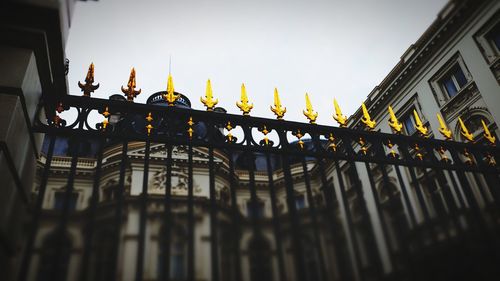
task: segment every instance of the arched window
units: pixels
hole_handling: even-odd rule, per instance
[[[170,280],[184,280],[187,276],[186,258],[187,256],[187,240],[186,242],[187,233],[182,227],[176,226],[177,227],[167,229],[166,230],[164,226],[160,231],[160,248],[158,262],[158,272],[159,280],[163,279],[164,268],[166,260],[164,251],[165,235],[165,231],[171,231],[170,248],[169,262],[170,274]]]
[[[38,267],[37,281],[62,281],[66,280],[66,278],[68,267],[70,261],[72,244],[69,237],[66,233],[61,237],[55,232],[47,235],[44,240],[40,253],[40,259]],[[58,264],[54,265],[54,261],[56,252],[59,246],[61,250],[61,255]],[[56,267],[56,277],[52,276],[55,265]]]
[[[248,244],[248,248],[250,268],[250,276],[252,281],[272,281],[272,262],[271,260],[272,254],[269,243],[261,234],[252,238]]]
[[[490,115],[482,110],[475,110],[461,117],[465,125],[468,130],[474,137],[475,141],[479,141],[483,138],[484,128],[482,122],[483,121],[493,135],[497,135],[494,133],[497,128],[496,124],[491,122],[491,118],[486,117]],[[458,140],[465,141],[465,139],[460,132],[461,128],[459,122],[457,122],[455,132]]]

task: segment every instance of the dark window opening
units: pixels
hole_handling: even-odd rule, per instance
[[[499,51],[500,53],[500,24],[497,24],[490,32],[487,37],[488,37],[488,39],[495,48],[496,46],[497,51]]]
[[[298,210],[302,209],[306,207],[305,204],[305,196],[302,194],[295,196],[295,205],[297,210]]]
[[[402,118],[405,130],[407,135],[413,135],[416,131],[415,118],[414,120],[413,110],[411,110],[409,114],[408,114]]]
[[[258,201],[256,205],[257,205],[256,211],[255,209],[254,211],[253,205],[251,201],[248,201],[247,204],[247,211],[248,217],[252,218],[256,217],[258,218],[262,218],[264,214],[264,206],[265,206],[264,202],[262,202]]]
[[[441,80],[441,84],[450,98],[454,97],[467,83],[468,82],[466,77],[463,71],[459,65],[456,65],[456,66],[452,68],[450,72]]]
[[[62,210],[64,206],[65,198],[65,193],[66,192],[63,191],[55,193],[54,208],[56,210]],[[78,193],[74,192],[70,195],[68,205],[68,211],[73,211],[77,208],[76,207],[78,197]]]
[[[250,272],[250,280],[255,281],[268,281],[272,280],[272,266],[271,262],[272,254],[269,243],[265,239],[264,237],[257,236],[252,239],[249,243],[248,248],[249,252]]]

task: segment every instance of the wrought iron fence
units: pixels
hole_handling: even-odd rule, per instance
[[[20,280],[375,280],[405,280],[490,279],[498,275],[500,182],[498,164],[500,150],[493,143],[464,143],[398,134],[390,134],[314,124],[314,112],[308,103],[309,124],[281,120],[283,109],[276,94],[274,112],[280,117],[276,120],[247,116],[251,108],[245,95],[239,105],[244,116],[217,111],[211,92],[202,100],[210,110],[202,111],[173,106],[178,96],[171,87],[164,95],[167,106],[72,96],[44,101],[48,121],[35,124],[34,131],[46,134],[47,148],[40,166],[29,236],[20,269]],[[59,208],[45,208],[48,187],[55,176],[54,151],[59,138],[69,139],[68,166],[64,172],[63,194]],[[92,140],[97,146],[93,171],[85,176],[78,173],[79,150],[84,140]],[[73,210],[72,195],[76,186],[85,185],[82,177],[87,177],[89,199],[81,210]],[[71,108],[76,109],[77,117],[70,125],[57,114]],[[136,94],[135,82],[123,90],[131,101]],[[97,112],[105,119],[94,127],[88,117]],[[132,151],[141,150],[141,159],[135,161]],[[106,182],[113,182],[111,194],[105,192]],[[202,174],[209,180],[195,183],[196,177]],[[80,236],[80,242],[70,241],[69,236]],[[233,133],[238,127],[243,133],[238,137]],[[161,192],[151,190],[152,186],[160,188]],[[130,227],[138,230],[130,234]],[[157,220],[159,227],[151,226]]]

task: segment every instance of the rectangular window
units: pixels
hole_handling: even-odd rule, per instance
[[[265,206],[264,202],[257,202],[257,210],[254,210],[253,205],[251,201],[248,201],[247,204],[247,215],[252,218],[256,216],[258,218],[262,218],[264,214],[264,206]]]
[[[413,109],[412,111],[411,109],[410,114],[408,114],[404,117],[403,118],[403,122],[405,130],[407,135],[412,135],[414,134],[416,130],[415,125],[415,121],[413,113]]]
[[[491,45],[495,47],[497,51],[500,51],[500,24],[497,24],[497,25],[487,36],[491,44]]]
[[[62,210],[64,205],[65,196],[65,192],[56,192],[55,194],[54,209],[57,210]],[[69,199],[68,205],[69,203],[68,209],[69,211],[73,211],[76,209],[76,205],[78,197],[78,193],[72,193]]]
[[[347,189],[348,189],[355,185],[359,180],[356,169],[354,166],[348,166],[344,172],[345,182],[346,180],[346,185]]]
[[[454,97],[467,83],[468,82],[466,77],[464,73],[459,65],[457,65],[452,68],[448,74],[443,77],[440,83],[450,98]]]
[[[299,210],[305,208],[305,198],[303,194],[296,196],[295,197],[295,201],[296,209]]]

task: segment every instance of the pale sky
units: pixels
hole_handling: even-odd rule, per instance
[[[283,105],[288,108],[284,119],[306,122],[301,110],[305,107],[304,94],[309,93],[314,109],[319,112],[318,123],[338,126],[331,117],[333,110],[332,100],[336,97],[345,115],[351,115],[375,86],[379,84],[400,59],[405,50],[421,36],[447,1],[441,0],[363,0],[339,1],[255,0],[251,1],[229,0],[196,1],[192,0],[174,1],[101,0],[97,2],[76,2],[66,54],[71,63],[68,78],[70,94],[82,95],[76,83],[84,80],[89,63],[95,63],[95,81],[101,84],[93,97],[106,98],[113,94],[121,94],[120,87],[127,84],[131,67],[135,67],[138,88],[142,88],[142,94],[134,101],[144,103],[149,95],[166,89],[170,55],[175,89],[189,97],[194,109],[204,109],[198,98],[205,95],[206,79],[211,79],[214,94],[219,100],[219,104],[231,113],[240,113],[234,103],[240,98],[240,84],[245,83],[250,101],[255,104],[251,115],[270,118],[275,118],[269,108],[273,101],[274,86],[278,88]]]

